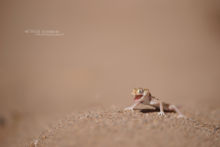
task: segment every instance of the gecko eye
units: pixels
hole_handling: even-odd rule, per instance
[[[138,92],[139,93],[143,93],[143,89],[139,89]]]

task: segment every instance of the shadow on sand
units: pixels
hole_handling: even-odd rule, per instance
[[[143,113],[149,113],[160,112],[160,109],[136,109]],[[164,112],[169,113],[174,113],[174,111],[165,111],[164,109]]]

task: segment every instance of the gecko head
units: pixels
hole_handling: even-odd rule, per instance
[[[133,89],[131,94],[134,96],[134,100],[136,100],[140,99],[143,95],[147,95],[147,94],[149,91],[149,89],[137,88],[135,88]]]

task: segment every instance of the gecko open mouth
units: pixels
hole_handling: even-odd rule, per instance
[[[144,95],[135,95],[135,98],[133,99],[137,100],[139,99]]]

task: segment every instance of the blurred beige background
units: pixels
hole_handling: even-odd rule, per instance
[[[146,0],[66,0],[62,1],[58,0],[37,1],[31,0],[1,0],[0,9],[1,24],[0,29],[1,34],[0,39],[0,110],[2,114],[15,111],[34,114],[69,112],[86,108],[100,106],[125,106],[132,102],[130,90],[135,87],[148,87],[154,95],[162,98],[163,100],[188,107],[219,107],[220,74],[220,4],[218,0]],[[36,35],[29,30],[58,30],[62,35]]]

